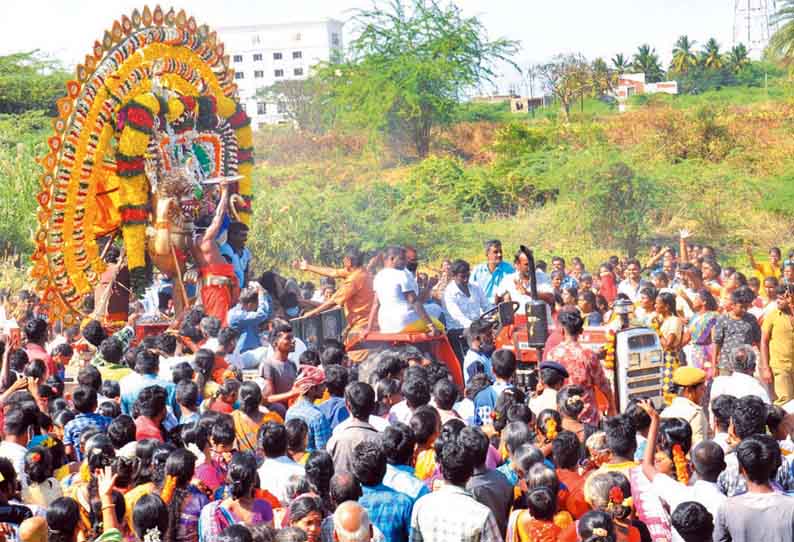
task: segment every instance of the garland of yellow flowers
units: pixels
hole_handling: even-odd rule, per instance
[[[676,477],[678,481],[685,485],[688,485],[689,479],[689,472],[687,460],[680,444],[674,444],[672,448],[673,462],[675,467]]]
[[[617,334],[615,330],[609,329],[607,332],[607,338],[603,348],[605,353],[604,358],[604,365],[605,369],[611,370],[615,368],[616,350],[616,338]]]

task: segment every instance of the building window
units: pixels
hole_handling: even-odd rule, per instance
[[[234,55],[233,57],[233,61],[236,62],[242,62],[243,58],[242,55]]]
[[[254,35],[252,38],[252,44],[256,45],[261,43],[261,37],[258,35]]]
[[[301,59],[302,57],[302,52],[300,51],[293,51],[292,56],[293,59]]]
[[[235,75],[235,79],[239,80],[244,79],[244,73],[242,72],[236,72]]]
[[[265,102],[258,102],[257,105],[257,114],[260,115],[265,115],[267,111],[266,104]]]
[[[284,75],[284,70],[282,69],[276,69],[274,72],[275,77],[283,77]]]
[[[263,57],[264,56],[260,53],[261,54],[254,54],[253,56],[253,60],[256,61],[262,61]]]
[[[294,37],[295,41],[299,41],[303,38],[302,37],[301,33],[296,33]]]
[[[254,71],[254,77],[257,78],[263,78],[264,76],[264,71],[262,70],[258,70]]]
[[[282,58],[282,53],[278,52],[274,52],[273,55],[273,59],[276,60],[281,60]]]
[[[297,76],[302,76],[303,74],[303,68],[295,68],[294,71],[294,75]]]
[[[287,107],[285,102],[278,102],[277,105],[277,112],[280,114],[285,114],[287,111]]]
[[[331,40],[332,46],[337,47],[340,45],[340,38],[338,33],[332,33],[331,36]]]

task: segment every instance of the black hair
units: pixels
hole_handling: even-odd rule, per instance
[[[198,403],[199,395],[199,388],[195,382],[188,380],[183,380],[178,382],[176,386],[175,399],[178,405],[182,405],[187,407],[191,410],[195,410]]]
[[[547,426],[549,426],[552,420],[555,428],[554,432],[556,433],[557,428],[561,428],[562,424],[560,413],[552,409],[543,409],[538,415],[536,425],[537,430],[547,441],[550,440],[549,433]]]
[[[97,406],[97,394],[95,389],[85,386],[78,386],[76,390],[73,392],[72,401],[75,408],[79,413],[91,413],[95,411]]]
[[[181,440],[186,445],[191,444],[195,444],[198,449],[203,451],[208,446],[209,440],[208,430],[198,421],[196,422],[182,427],[181,432]]]
[[[455,259],[450,265],[450,274],[452,275],[465,274],[470,272],[470,264],[464,260],[460,259]]]
[[[409,378],[407,377],[402,386],[401,390],[402,394],[406,401],[408,407],[414,409],[420,406],[425,405],[429,402],[431,397],[429,385],[427,379],[413,378]]]
[[[251,530],[246,525],[240,524],[233,524],[226,527],[218,537],[216,542],[253,542],[253,536]]]
[[[505,380],[507,380],[512,377],[515,372],[517,365],[515,354],[511,350],[503,349],[499,349],[492,354],[492,368],[494,375]]]
[[[471,453],[476,466],[482,466],[486,463],[490,443],[488,437],[479,427],[473,426],[467,426],[461,430],[458,436],[458,441],[463,445],[465,449]]]
[[[165,538],[165,542],[176,542],[178,529],[182,506],[186,499],[190,493],[189,485],[194,475],[195,470],[196,456],[191,452],[185,449],[177,449],[170,454],[167,459],[165,465],[165,475],[175,477],[176,484],[170,502],[167,503],[169,518],[169,527]],[[163,487],[159,487],[161,492]]]
[[[771,478],[777,471],[781,464],[781,453],[779,445],[773,437],[765,434],[755,434],[743,439],[736,448],[736,453],[739,464],[749,480],[758,484],[768,484]]]
[[[414,448],[416,441],[413,431],[407,424],[396,422],[385,428],[381,436],[381,441],[384,453],[389,464],[398,465],[410,465],[413,455]]]
[[[330,487],[330,493],[331,501],[337,506],[342,503],[349,500],[356,501],[361,497],[363,493],[360,484],[350,472],[342,471],[337,473],[331,478]]]
[[[239,333],[236,329],[227,327],[226,328],[222,328],[218,334],[218,340],[219,344],[225,348],[237,341],[239,337]]]
[[[741,286],[735,290],[731,294],[731,302],[739,304],[751,304],[755,298],[755,295],[749,287],[745,286]]]
[[[582,453],[582,446],[575,433],[568,431],[560,431],[552,442],[552,455],[555,465],[559,468],[569,470],[575,469],[581,459]]]
[[[344,361],[346,354],[344,349],[337,346],[328,346],[323,349],[320,355],[320,360],[324,368],[326,368],[331,365],[341,365]]]
[[[707,481],[715,481],[721,472],[725,469],[724,452],[720,446],[714,441],[703,441],[694,447],[691,453],[692,464],[695,470],[701,478]]]
[[[438,381],[446,379],[447,380],[451,380],[451,376],[446,366],[440,363],[434,362],[425,367],[428,378],[428,383],[431,389],[431,395],[432,393],[432,389]]]
[[[153,418],[165,412],[166,408],[167,394],[165,389],[157,385],[145,387],[140,393],[136,402],[139,407],[141,415],[149,418]]]
[[[124,345],[116,336],[111,336],[102,341],[99,347],[99,351],[105,361],[112,363],[118,363],[121,361],[124,351]]]
[[[657,297],[665,306],[670,314],[671,315],[675,316],[676,312],[676,301],[675,294],[666,291],[660,293]]]
[[[286,527],[278,530],[274,535],[273,542],[306,542],[308,539],[308,535],[301,529],[297,527]]]
[[[206,383],[212,380],[212,372],[215,360],[215,354],[210,350],[202,348],[197,351],[194,356],[194,363],[197,373],[196,380],[200,393],[204,390]]]
[[[91,320],[83,327],[82,334],[83,338],[93,346],[98,348],[107,335],[101,323],[97,320]]]
[[[692,442],[692,429],[690,424],[681,418],[663,418],[660,422],[657,443],[659,449],[665,452],[671,459],[673,456],[673,447],[677,444],[681,446],[682,450],[685,455],[689,453]]]
[[[309,365],[315,367],[321,366],[320,356],[318,352],[312,348],[308,348],[308,349],[301,353],[298,360],[300,365]]]
[[[369,440],[365,440],[355,446],[351,463],[351,467],[352,473],[362,486],[375,486],[381,483],[385,475],[387,466],[387,460],[380,442]]]
[[[333,397],[343,397],[349,378],[348,370],[341,365],[337,365],[328,365],[325,367],[326,387],[329,393]]]
[[[265,456],[270,458],[283,456],[287,453],[288,441],[287,431],[284,425],[272,421],[268,421],[261,426],[258,433],[258,445],[264,452]]]
[[[46,510],[46,519],[48,526],[48,535],[47,540],[50,542],[72,542],[80,520],[80,506],[74,499],[67,497],[59,497],[49,504]]]
[[[255,382],[247,381],[240,386],[239,393],[240,410],[241,410],[248,415],[251,416],[257,413],[262,402],[262,395],[261,390]]]
[[[714,525],[714,519],[710,512],[701,504],[697,502],[688,501],[680,503],[673,511],[671,517],[671,522],[673,527],[680,537],[686,542],[699,542],[712,540]]]
[[[177,345],[177,337],[170,333],[163,333],[157,337],[157,345],[160,350],[169,356],[173,356],[175,354]]]
[[[274,324],[270,332],[268,340],[270,344],[274,347],[282,334],[289,334],[293,332],[292,328],[289,324],[285,323],[279,324]]]
[[[373,374],[376,380],[380,380],[386,378],[397,378],[401,372],[408,367],[407,361],[403,360],[400,356],[393,352],[387,352],[379,358],[374,369]]]
[[[306,438],[308,434],[308,424],[300,418],[293,418],[286,421],[284,425],[287,433],[287,445],[289,451],[300,451],[304,450],[306,443]]]
[[[587,511],[577,522],[577,533],[581,542],[617,542],[614,524],[612,517],[608,514],[604,512],[596,510]],[[595,532],[602,532],[607,532],[606,536],[600,536],[593,533]]]
[[[147,532],[156,528],[161,533],[166,533],[169,523],[169,515],[167,507],[159,495],[148,493],[139,498],[132,511],[132,521],[135,533],[139,541],[143,540]]]
[[[527,500],[528,510],[533,518],[541,520],[549,520],[553,518],[557,511],[557,496],[552,493],[552,490],[547,487],[538,487],[530,491],[527,495]]]
[[[290,522],[293,523],[299,521],[307,516],[311,513],[317,513],[323,516],[323,503],[319,498],[312,495],[303,495],[291,502],[289,506]]]
[[[97,391],[101,390],[102,380],[101,374],[99,371],[94,365],[86,365],[78,372],[77,379],[78,385],[90,387]]]
[[[388,412],[389,406],[385,404],[385,401],[392,395],[400,393],[401,386],[399,381],[393,378],[384,378],[379,380],[375,383],[376,403],[376,408],[374,414],[383,416]]]
[[[444,444],[439,455],[442,474],[445,480],[455,485],[464,486],[471,477],[474,471],[475,465],[474,457],[465,447],[455,439],[449,439]]]
[[[31,379],[42,379],[47,371],[46,366],[43,360],[39,359],[32,359],[25,368],[23,372],[24,376],[25,376]]]
[[[565,381],[565,375],[560,371],[554,368],[550,367],[545,367],[540,370],[539,374],[541,382],[545,385],[549,387],[555,388],[560,385]]]
[[[737,400],[737,398],[728,394],[723,394],[714,399],[711,404],[711,409],[718,429],[725,431],[728,429]]]
[[[514,388],[510,387],[503,390],[498,396],[492,413],[494,429],[500,433],[507,424],[514,420],[508,419],[508,411],[515,405],[523,404],[526,400],[524,392],[519,388]],[[528,424],[532,420],[531,411],[529,420],[521,420]],[[475,375],[470,383],[479,375]]]
[[[326,510],[331,511],[333,507],[330,500],[330,481],[333,476],[335,471],[333,458],[326,450],[318,450],[311,453],[305,465],[305,472],[306,478],[313,486],[321,497],[325,506]]]
[[[628,404],[624,413],[632,422],[634,426],[638,431],[642,431],[650,427],[651,420],[650,416],[639,406],[639,401],[636,399],[631,399]]]
[[[98,407],[97,412],[101,415],[113,419],[117,417],[121,414],[121,409],[118,403],[111,401],[103,401]]]
[[[65,408],[64,409],[57,411],[52,417],[54,424],[60,427],[64,427],[70,421],[75,418],[75,414],[71,411]]]
[[[236,436],[233,419],[229,415],[221,414],[212,425],[212,428],[210,432],[211,441],[215,444],[230,445],[234,443]]]
[[[238,452],[233,455],[231,460],[228,465],[226,481],[231,496],[236,499],[251,496],[254,489],[258,482],[257,469],[257,462],[255,456],[248,453]]]
[[[704,288],[698,290],[697,294],[702,300],[707,311],[715,311],[718,309],[719,305],[716,299],[710,291]]]
[[[771,434],[775,435],[780,428],[781,423],[787,414],[783,408],[777,405],[767,405],[768,409],[767,420],[767,426]]]
[[[172,381],[178,385],[180,383],[184,381],[192,381],[195,374],[193,367],[187,362],[181,362],[172,367],[171,371]]]
[[[517,470],[523,473],[524,477],[528,475],[530,470],[536,465],[544,463],[545,458],[543,452],[537,447],[528,443],[526,443],[519,446],[512,455],[512,460]]]
[[[731,416],[731,421],[733,426],[734,432],[739,439],[744,439],[752,435],[765,433],[767,410],[765,403],[759,398],[755,396],[746,396],[737,400],[734,406]]]
[[[452,381],[446,378],[442,378],[435,383],[432,394],[436,405],[439,409],[446,410],[451,410],[458,397],[458,392],[457,388]]]
[[[557,395],[557,406],[561,415],[577,420],[579,416],[584,409],[585,405],[583,400],[584,394],[584,390],[581,386],[575,385],[569,385],[560,389]]]
[[[440,417],[437,411],[432,407],[425,405],[414,410],[409,422],[410,427],[413,431],[417,444],[427,444],[429,440],[439,429],[440,421]]]
[[[115,399],[120,397],[120,387],[119,382],[111,380],[104,380],[101,385],[99,393],[105,397],[109,399]]]
[[[111,421],[107,428],[107,433],[114,448],[118,450],[127,444],[136,440],[136,427],[132,417],[125,415],[119,415]]]
[[[46,321],[40,318],[29,318],[25,324],[23,330],[26,340],[33,343],[42,344],[46,341],[48,329],[48,326]]]
[[[274,528],[267,524],[264,523],[251,526],[248,528],[251,534],[252,538],[252,542],[274,542],[275,531]]]
[[[363,382],[352,382],[346,386],[344,394],[346,404],[350,412],[351,416],[359,420],[366,421],[375,409],[375,393],[373,389],[370,385]]]
[[[636,429],[631,421],[631,419],[624,415],[609,417],[604,422],[604,429],[606,436],[606,445],[615,455],[626,458],[633,458],[637,447],[636,434]]]
[[[154,439],[144,439],[137,442],[135,449],[135,454],[138,464],[135,474],[135,485],[151,482],[154,478],[153,456],[160,442]]]
[[[51,454],[47,448],[38,446],[28,450],[24,457],[24,471],[27,478],[30,482],[38,483],[42,483],[53,475],[53,466]]]
[[[74,349],[72,347],[69,343],[62,343],[55,346],[52,351],[52,356],[60,356],[69,359],[71,359],[74,353]]]
[[[140,349],[136,355],[134,371],[140,374],[156,374],[159,366],[159,355],[152,350],[144,349]]]
[[[526,424],[521,422],[514,422],[507,424],[502,433],[501,437],[509,454],[513,454],[521,445],[532,443],[534,436],[534,434]]]
[[[4,421],[4,430],[7,435],[20,436],[24,435],[30,425],[30,421],[21,407],[17,406],[7,412]]]
[[[558,322],[561,327],[565,329],[568,334],[573,336],[577,336],[581,334],[583,329],[584,323],[579,311],[560,311],[558,318]]]

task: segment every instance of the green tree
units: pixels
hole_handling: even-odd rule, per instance
[[[617,85],[619,73],[614,70],[610,70],[606,62],[603,58],[596,58],[591,65],[591,73],[592,83],[591,94],[595,97],[604,96],[613,90]]]
[[[58,63],[42,59],[36,51],[0,56],[0,113],[20,113],[32,110],[44,110],[54,113],[55,109],[55,100],[66,93],[65,84],[69,75],[63,71]]]
[[[638,72],[644,73],[647,82],[656,82],[661,81],[663,72],[658,55],[652,47],[648,44],[644,44],[639,47],[632,60],[632,69]]]
[[[778,0],[779,6],[772,19],[779,29],[772,36],[767,50],[772,57],[782,61],[785,65],[790,66],[794,61],[794,0]]]
[[[670,71],[675,73],[682,74],[686,73],[691,68],[697,66],[697,56],[694,50],[695,41],[689,39],[688,35],[681,35],[675,43],[673,50],[673,55],[670,67]]]
[[[719,44],[715,38],[710,38],[706,43],[702,52],[701,53],[701,63],[705,68],[718,70],[722,68],[724,64]]]
[[[544,89],[559,101],[566,122],[570,121],[570,110],[573,104],[586,93],[590,92],[594,87],[593,71],[591,66],[582,54],[571,54],[569,55],[557,55],[550,62],[538,66],[538,70]]]
[[[257,96],[266,100],[271,103],[282,103],[285,108],[287,117],[294,122],[298,129],[315,133],[321,133],[333,113],[327,102],[326,86],[318,77],[312,77],[305,79],[279,81],[268,87],[258,90]]]
[[[727,66],[732,72],[737,73],[750,63],[749,53],[745,45],[740,43],[732,48],[726,55],[725,59]]]
[[[328,86],[330,99],[339,122],[372,129],[391,138],[406,137],[421,158],[426,156],[430,148],[432,129],[450,121],[465,92],[483,82],[491,82],[495,74],[494,65],[498,60],[519,68],[508,58],[517,52],[518,42],[504,39],[488,40],[484,26],[476,17],[465,17],[455,4],[444,5],[434,0],[411,0],[408,6],[398,0],[393,0],[383,7],[377,4],[371,10],[358,10],[353,19],[358,35],[351,43],[348,58],[340,64],[321,66],[318,73]]]
[[[619,74],[624,73],[631,69],[631,64],[628,58],[622,53],[618,53],[610,60],[614,68]]]

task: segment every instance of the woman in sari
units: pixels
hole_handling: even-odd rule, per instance
[[[278,413],[269,411],[262,406],[262,397],[261,390],[255,382],[248,381],[242,384],[239,393],[240,408],[232,412],[236,437],[237,451],[257,453],[257,440],[259,430],[264,423],[272,421],[283,425],[283,419]]]
[[[201,510],[209,501],[208,497],[190,485],[195,469],[196,458],[193,453],[185,449],[178,449],[171,454],[166,461],[165,470],[166,475],[160,487],[158,492],[169,510],[169,526],[165,542],[198,542],[198,521]]]
[[[257,460],[252,454],[244,453],[235,453],[228,467],[226,484],[229,496],[221,500],[211,502],[202,509],[199,520],[199,542],[213,542],[230,525],[241,524],[249,526],[263,524],[273,525],[273,512],[270,504],[265,500],[255,498],[254,494],[259,482],[257,474]]]
[[[681,320],[676,314],[675,295],[668,292],[662,292],[656,297],[656,316],[651,324],[657,331],[664,354],[663,381],[663,391],[666,401],[671,401],[674,395],[673,390],[672,374],[680,365],[680,354],[683,336],[683,324]]]
[[[716,300],[706,288],[698,290],[690,303],[694,313],[685,330],[686,355],[689,365],[705,370],[709,379],[713,378],[714,372],[711,361],[713,347],[712,338],[712,331],[718,316]]]

